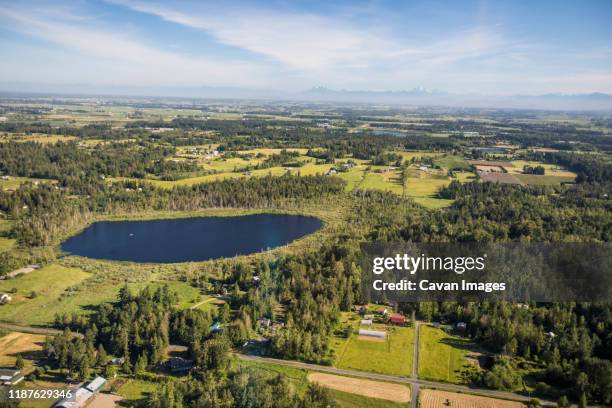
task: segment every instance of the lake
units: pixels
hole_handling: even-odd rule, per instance
[[[313,217],[279,214],[257,214],[246,216],[204,217],[132,221],[106,221],[94,223],[81,232],[62,243],[61,249],[69,254],[99,259],[154,263],[170,263],[207,260],[256,253],[284,245],[318,230],[322,225],[322,221]]]

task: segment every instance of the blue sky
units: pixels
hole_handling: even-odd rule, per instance
[[[400,90],[422,87],[456,93],[519,94],[612,92],[612,1],[317,1],[184,1],[147,1],[133,0],[20,2],[0,0],[0,83],[70,85],[158,87],[214,86],[299,92],[314,86],[357,90]]]

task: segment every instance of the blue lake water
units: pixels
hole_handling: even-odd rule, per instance
[[[248,216],[206,217],[134,221],[118,221],[96,222],[81,232],[62,243],[61,249],[70,254],[99,259],[155,263],[169,263],[197,261],[251,254],[284,245],[318,230],[322,225],[322,220],[312,217],[278,214],[257,214]]]

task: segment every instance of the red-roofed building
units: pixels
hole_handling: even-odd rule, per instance
[[[391,324],[403,326],[405,324],[406,320],[406,319],[403,315],[399,314],[391,314],[389,317],[390,322]]]

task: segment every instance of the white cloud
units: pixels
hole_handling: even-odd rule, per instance
[[[0,12],[1,19],[10,21],[11,28],[27,35],[53,43],[73,52],[72,56],[76,61],[65,60],[63,68],[65,72],[74,75],[75,80],[91,79],[92,75],[100,75],[95,83],[115,83],[120,82],[138,85],[165,84],[172,85],[190,85],[198,86],[208,83],[220,85],[251,86],[266,84],[269,74],[261,64],[215,57],[194,57],[173,53],[148,46],[133,38],[113,32],[105,31],[53,18],[54,14],[3,8]],[[85,67],[90,73],[71,70],[71,65],[74,61],[81,68]],[[20,62],[4,60],[4,63],[16,67]],[[38,66],[43,76],[48,67]]]
[[[499,35],[481,27],[452,34],[446,38],[428,43],[412,44],[398,41],[378,30],[363,25],[357,26],[332,17],[303,13],[293,13],[269,9],[254,9],[242,8],[237,13],[234,9],[180,10],[156,3],[133,0],[108,0],[139,12],[151,14],[170,22],[206,31],[221,43],[262,55],[282,63],[289,68],[297,70],[323,72],[334,69],[365,69],[383,63],[403,64],[412,63],[427,64],[430,68],[481,55],[499,49],[503,44]]]

